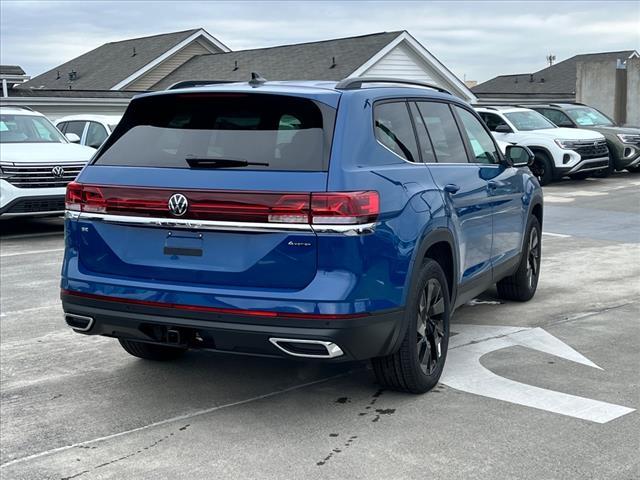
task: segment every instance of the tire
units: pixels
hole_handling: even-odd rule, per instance
[[[636,166],[627,168],[627,171],[631,173],[640,173],[640,165]]]
[[[149,360],[160,361],[167,361],[174,360],[182,356],[188,349],[181,347],[174,347],[147,343],[124,339],[118,339],[121,345],[126,352],[133,356]]]
[[[547,154],[536,150],[534,161],[530,171],[538,178],[540,185],[544,186],[553,182],[555,178],[554,168],[553,163]]]
[[[525,248],[517,271],[512,275],[501,280],[497,284],[498,296],[503,299],[525,302],[531,299],[534,295],[536,291],[540,273],[541,245],[541,231],[540,224],[537,218],[532,216],[529,221],[525,239]]]
[[[399,350],[391,355],[372,359],[372,365],[378,382],[383,388],[412,393],[424,393],[430,390],[437,384],[442,372],[446,358],[449,338],[450,301],[446,277],[438,262],[428,258],[422,265],[415,285],[410,293],[405,314],[406,332]]]

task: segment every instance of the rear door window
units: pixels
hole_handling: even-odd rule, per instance
[[[378,141],[394,153],[408,161],[413,162],[420,162],[414,130],[406,103],[402,102],[389,102],[377,104],[374,109],[374,125],[375,135]]]
[[[567,126],[565,125],[573,126],[573,123],[569,117],[562,112],[558,110],[550,109],[541,109],[537,110],[558,126]]]
[[[495,131],[498,126],[504,125],[510,128],[503,118],[498,115],[490,113],[484,112],[479,112],[480,116],[487,126],[490,131]]]
[[[89,122],[89,126],[87,132],[86,145],[94,148],[98,148],[105,141],[108,136],[108,134],[104,126],[99,123],[91,121],[93,122]]]
[[[73,133],[77,135],[81,139],[85,128],[86,122],[84,121],[69,121],[66,126],[65,134],[69,133]]]
[[[426,125],[415,103],[410,103],[410,111],[415,125],[418,142],[422,157],[423,162],[428,163],[435,163],[436,161],[435,153],[432,146],[431,140],[429,137]]]
[[[465,131],[471,147],[472,153],[472,163],[495,164],[499,163],[499,156],[497,148],[490,135],[479,120],[468,110],[455,106],[455,109],[462,123],[462,126]]]
[[[199,93],[152,96],[135,100],[119,125],[118,131],[109,138],[95,163],[102,165],[190,168],[194,161],[226,161],[225,168],[231,168],[237,165],[247,169],[322,171],[327,169],[336,110],[319,102],[304,98],[279,95],[224,93]]]
[[[467,163],[468,161],[464,143],[452,112],[447,103],[416,101],[420,113],[427,128],[437,159],[438,163]]]

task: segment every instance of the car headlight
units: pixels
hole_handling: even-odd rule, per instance
[[[633,144],[640,143],[640,134],[617,134],[618,139],[623,143]]]
[[[574,148],[575,144],[575,142],[571,140],[555,139],[555,143],[561,148],[570,150]]]

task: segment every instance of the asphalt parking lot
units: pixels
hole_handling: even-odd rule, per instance
[[[528,304],[502,303],[489,292],[456,312],[447,368],[437,389],[417,397],[377,389],[367,364],[327,365],[191,352],[175,363],[150,363],[128,356],[115,340],[77,335],[64,325],[58,298],[63,239],[60,219],[0,223],[1,314],[0,319],[1,475],[3,479],[241,478],[476,479],[636,479],[640,477],[640,349],[640,176],[624,173],[605,179],[560,182],[546,188],[542,275],[537,294]]]

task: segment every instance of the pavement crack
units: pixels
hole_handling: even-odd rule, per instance
[[[84,470],[70,476],[63,477],[59,480],[70,480],[81,476],[87,473],[90,473],[94,471],[114,464],[138,455],[155,447],[166,440],[173,436],[175,432],[170,432],[170,433],[143,447],[138,448],[130,453],[99,464],[93,467],[89,470]],[[178,429],[178,431],[184,431],[191,425],[187,424]],[[87,449],[94,449],[97,447],[90,447],[78,446],[78,448]]]

